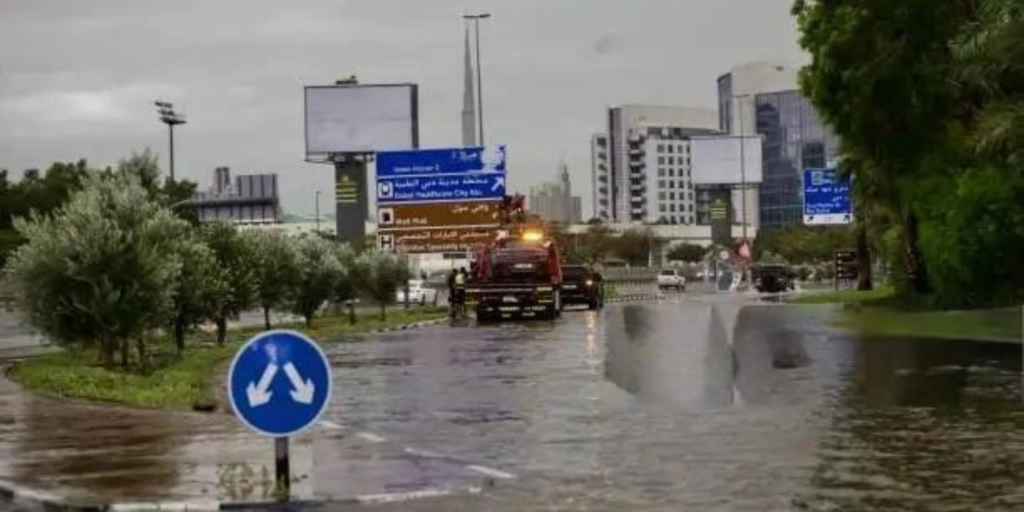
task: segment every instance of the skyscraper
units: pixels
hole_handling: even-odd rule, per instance
[[[814,167],[823,167],[835,160],[839,147],[837,138],[823,123],[812,106],[797,88],[796,71],[782,64],[771,62],[752,62],[738,65],[718,78],[719,113],[721,129],[728,133],[749,135],[756,133],[762,137],[763,182],[758,190],[748,190],[747,199],[748,209],[757,213],[757,219],[763,227],[768,228],[791,225],[802,221],[803,186],[802,169]]]
[[[539,215],[546,220],[565,224],[578,223],[582,221],[581,198],[572,196],[571,193],[572,187],[567,165],[563,161],[559,166],[558,181],[543,183],[536,187],[531,187],[529,191],[527,209],[531,212]]]
[[[464,147],[476,146],[478,142],[476,130],[476,108],[474,78],[474,73],[471,56],[469,30],[467,25],[465,35],[464,56],[464,89],[462,115],[462,143]]]

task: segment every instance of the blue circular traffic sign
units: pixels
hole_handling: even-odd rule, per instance
[[[317,343],[298,332],[283,330],[273,330],[256,335],[241,347],[230,366],[227,383],[229,399],[236,416],[250,428],[262,434],[275,437],[283,437],[297,434],[315,423],[325,410],[330,400],[332,381],[329,361]]]

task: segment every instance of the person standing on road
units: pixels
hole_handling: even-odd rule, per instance
[[[454,303],[460,316],[464,316],[465,292],[465,286],[467,277],[467,273],[465,267],[461,267],[455,275],[454,282],[454,295],[455,299]]]

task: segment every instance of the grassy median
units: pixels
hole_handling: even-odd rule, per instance
[[[819,304],[836,303],[851,304],[860,306],[843,311],[836,324],[869,336],[909,337],[1022,343],[1022,312],[1020,307],[951,311],[929,310],[920,306],[912,307],[900,304],[895,297],[891,287],[865,291],[850,290],[800,294],[787,302],[799,304]]]
[[[246,327],[230,331],[225,346],[215,346],[212,334],[201,332],[191,335],[184,357],[173,357],[173,345],[168,341],[154,344],[150,362],[150,370],[142,375],[99,366],[97,352],[89,350],[66,350],[42,356],[17,364],[11,369],[10,376],[28,389],[46,394],[64,397],[111,402],[137,407],[177,409],[208,408],[214,403],[217,390],[223,383],[212,377],[231,360],[241,344],[263,329]],[[421,307],[408,310],[396,309],[388,312],[387,321],[381,321],[376,310],[357,313],[357,323],[350,326],[348,316],[335,316],[319,318],[314,329],[306,329],[303,324],[281,324],[273,328],[298,330],[323,343],[349,341],[368,331],[446,317],[446,308]]]

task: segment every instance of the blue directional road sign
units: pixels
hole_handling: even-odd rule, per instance
[[[375,155],[377,178],[402,176],[445,175],[463,175],[477,173],[504,173],[506,169],[505,158],[505,145],[496,146],[380,152]]]
[[[852,222],[852,211],[850,195],[851,191],[851,184],[848,176],[841,176],[835,168],[826,169],[805,169],[804,174],[804,224],[810,225],[829,224],[848,224]]]
[[[487,173],[461,176],[433,176],[391,177],[377,178],[377,204],[413,202],[477,200],[486,199],[501,199],[505,194],[505,175],[501,173]]]
[[[295,331],[274,330],[256,335],[241,348],[232,362],[228,376],[228,393],[234,413],[250,428],[266,436],[285,437],[299,433],[316,422],[329,403],[332,382],[329,362],[317,343]]]

